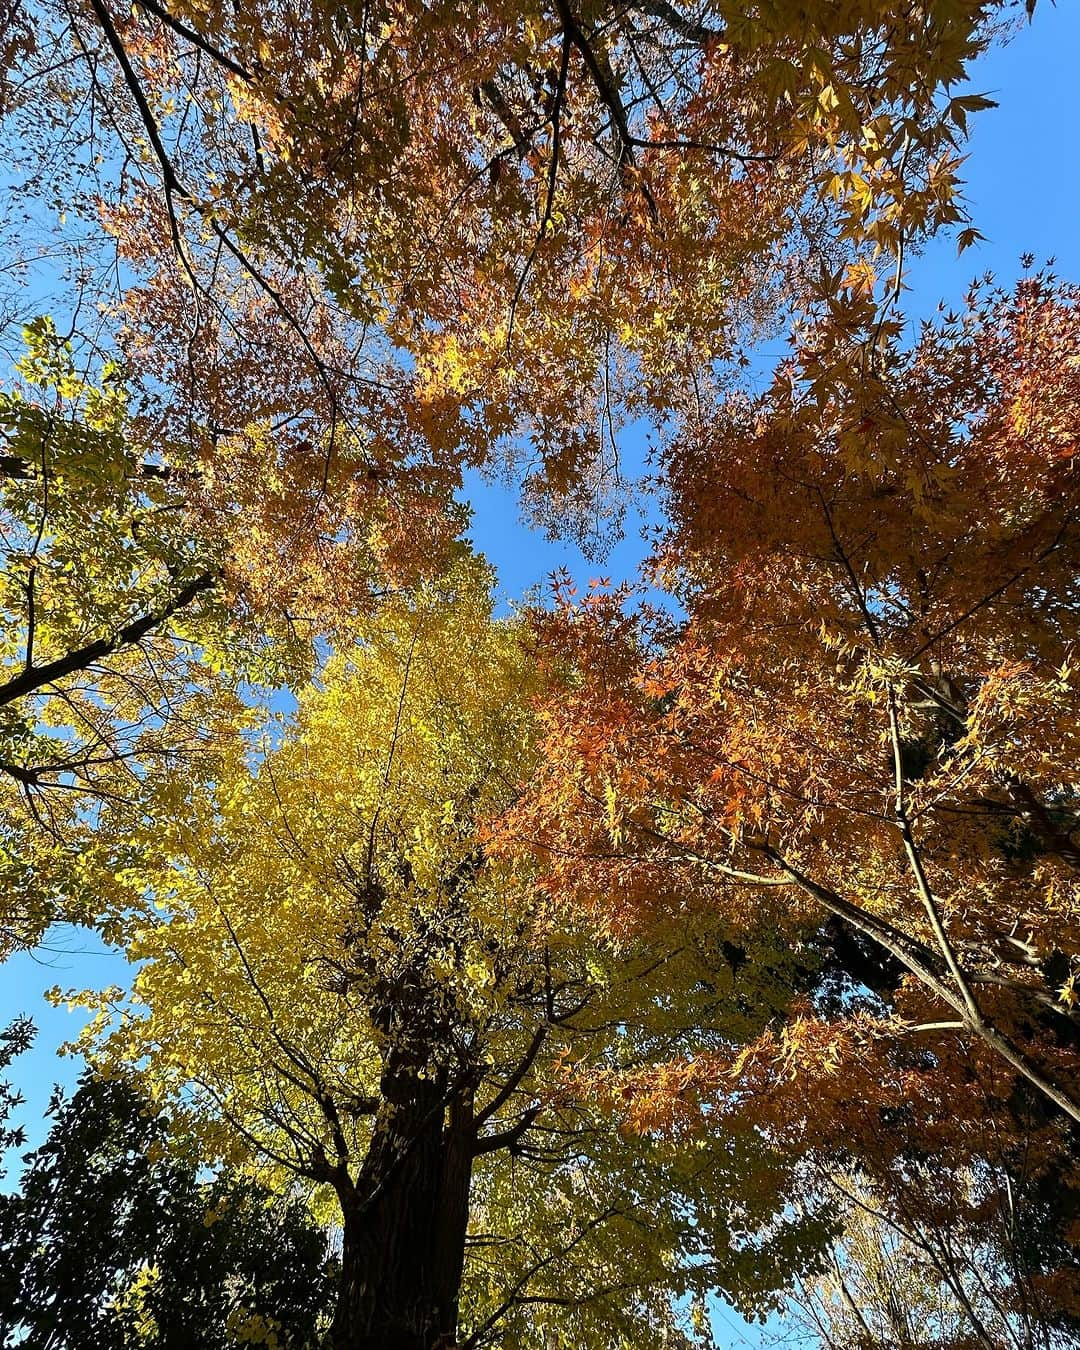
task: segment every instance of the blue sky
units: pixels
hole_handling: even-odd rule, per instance
[[[1020,255],[1030,250],[1039,264],[1054,255],[1059,274],[1080,283],[1080,159],[1076,136],[1080,118],[1080,6],[1068,0],[1056,6],[1040,0],[1033,23],[1022,27],[1011,42],[988,53],[975,69],[973,90],[997,99],[1000,105],[975,119],[964,172],[968,205],[975,225],[987,238],[958,257],[954,241],[942,237],[909,261],[902,307],[911,322],[932,316],[939,300],[957,303],[970,281],[990,269],[1003,284],[1012,283],[1020,273]],[[552,542],[520,525],[514,489],[486,484],[477,476],[468,484],[474,513],[472,537],[498,569],[503,594],[512,599],[564,566],[580,581],[599,574],[621,577],[631,575],[645,553],[638,534],[643,513],[630,511],[625,538],[603,563],[591,562],[570,542]],[[781,341],[767,347],[769,357],[785,354]],[[630,460],[641,447],[629,446]]]
[[[1006,285],[1020,275],[1020,254],[1030,250],[1041,263],[1053,255],[1059,275],[1080,283],[1080,137],[1080,5],[1064,0],[1057,7],[1040,0],[1035,17],[1007,46],[991,51],[976,68],[973,88],[999,100],[1000,105],[975,119],[966,168],[967,198],[976,225],[987,238],[958,258],[954,243],[941,238],[909,263],[905,312],[912,321],[931,316],[940,298],[955,304],[972,278],[988,270]],[[125,965],[92,935],[66,930],[56,933],[41,952],[8,961],[0,975],[0,1026],[17,1013],[30,1013],[39,1027],[37,1047],[18,1065],[14,1075],[29,1101],[23,1115],[34,1137],[40,1137],[38,1122],[54,1081],[72,1082],[79,1063],[55,1059],[56,1046],[78,1031],[79,1018],[43,1005],[42,993],[47,987],[103,984],[124,979]],[[473,480],[469,486],[474,513],[471,537],[498,569],[501,596],[511,600],[564,566],[581,582],[600,573],[617,578],[632,575],[646,551],[640,537],[642,512],[629,511],[626,536],[602,565],[587,560],[571,543],[550,541],[520,524],[514,490]],[[725,1350],[776,1344],[781,1327],[770,1327],[764,1335],[721,1308],[716,1323],[717,1344]]]

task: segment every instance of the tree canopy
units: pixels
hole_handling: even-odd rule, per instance
[[[603,931],[637,933],[688,907],[729,925],[729,941],[775,926],[797,947],[822,958],[821,979],[751,1046],[701,1055],[668,1071],[609,1075],[608,1093],[642,1130],[750,1113],[771,1138],[810,1155],[833,1179],[854,1167],[899,1235],[922,1251],[921,1224],[938,1236],[966,1212],[968,1243],[998,1203],[1021,1213],[1019,1195],[1058,1192],[1063,1208],[1047,1222],[1065,1244],[1018,1263],[1010,1244],[1042,1223],[1034,1211],[993,1237],[1013,1284],[1003,1306],[1017,1316],[1028,1279],[1071,1306],[1078,1061],[1075,812],[1076,491],[1073,476],[1077,311],[1075,291],[1033,274],[1012,293],[973,291],[963,311],[928,326],[910,351],[891,343],[875,366],[845,339],[844,310],[816,331],[758,401],[717,399],[666,452],[673,527],[656,554],[657,575],[684,601],[683,616],[627,607],[618,593],[570,594],[540,625],[569,673],[546,703],[540,771],[506,823],[508,849],[526,841],[543,868],[543,890],[569,912],[591,911]],[[946,1213],[920,1214],[918,1162],[933,1158],[931,1189],[946,1196]],[[989,1346],[1004,1339],[962,1307],[963,1334]],[[938,1249],[935,1279],[967,1297]]]
[[[57,920],[92,926],[130,962],[121,986],[54,993],[90,1015],[77,1046],[93,1066],[0,1212],[11,1252],[6,1333],[17,1344],[323,1344],[336,1350],[712,1346],[715,1298],[758,1318],[785,1306],[823,1346],[1067,1347],[1079,1334],[1080,948],[1076,646],[1080,292],[1030,265],[1014,289],[984,281],[912,336],[900,311],[909,255],[944,231],[963,249],[981,237],[961,197],[965,139],[990,103],[969,68],[1022,15],[991,0],[692,0],[426,0],[205,4],[192,0],[0,0],[1,331],[13,361],[0,393],[0,956],[32,948]],[[500,616],[491,571],[469,542],[463,484],[477,474],[514,480],[527,518],[602,555],[635,491],[662,512],[643,573],[579,587],[569,575]],[[790,353],[760,382],[763,339],[788,332]],[[0,1089],[0,1134],[18,1145],[15,1084]],[[651,478],[632,482],[625,453],[646,439]],[[32,1036],[25,1018],[4,1032],[3,1066]]]
[[[591,679],[552,704],[541,790],[523,803],[525,829],[539,811],[551,892],[594,903],[616,924],[672,894],[749,923],[781,906],[794,926],[827,919],[872,951],[851,974],[880,1000],[898,997],[906,1024],[931,1023],[935,1038],[958,1031],[1078,1121],[1076,990],[1075,700],[1071,654],[1077,638],[1074,443],[1078,316],[1075,292],[1032,276],[1012,295],[972,293],[965,313],[928,326],[910,353],[889,349],[878,370],[851,371],[858,356],[833,324],[823,327],[757,404],[716,405],[669,448],[673,527],[656,564],[685,597],[688,620],[660,626],[659,651],[645,648],[639,621],[599,593],[554,620]]]
[[[526,495],[544,518],[585,529],[620,474],[617,431],[627,418],[677,409],[703,365],[731,358],[753,326],[844,281],[868,287],[877,269],[890,281],[905,247],[963,216],[957,175],[969,116],[990,102],[963,86],[966,69],[1008,14],[983,0],[937,0],[921,7],[876,0],[815,7],[783,0],[747,14],[740,5],[505,3],[471,6],[378,2],[228,7],[149,3],[121,14],[103,0],[51,5],[30,6],[36,25],[8,100],[23,142],[12,152],[31,177],[15,203],[55,194],[94,228],[80,236],[79,260],[112,300],[108,329],[146,390],[151,440],[201,456],[211,508],[230,521],[239,505],[253,527],[232,545],[250,584],[324,620],[376,570],[414,570],[446,525],[444,503],[463,466],[524,460]],[[44,126],[34,112],[41,97],[57,112]],[[102,249],[100,220],[114,240],[115,258]]]
[[[528,696],[537,684],[516,624],[491,619],[487,571],[469,560],[436,587],[382,608],[351,650],[337,654],[281,739],[252,761],[239,751],[206,791],[161,803],[123,883],[135,889],[121,933],[138,971],[100,1049],[105,1064],[138,1066],[149,1092],[189,1095],[186,1124],[202,1156],[255,1165],[279,1181],[302,1178],[332,1196],[343,1233],[343,1274],[333,1344],[421,1346],[435,1332],[471,1344],[607,1343],[620,1334],[640,1345],[693,1342],[672,1299],[724,1285],[748,1305],[774,1290],[778,1271],[809,1264],[823,1226],[784,1216],[785,1160],[745,1139],[726,1152],[652,1144],[647,1165],[586,1095],[561,1082],[560,1064],[646,1063],[687,1043],[744,1037],[762,1013],[728,1014],[712,986],[707,932],[678,926],[627,953],[597,946],[586,928],[546,923],[528,868],[487,856],[486,825],[519,791],[534,757]],[[773,997],[783,997],[782,955],[762,953],[773,964]],[[698,988],[689,1003],[669,998],[673,980]],[[716,1220],[729,1209],[740,1212],[742,1235]]]
[[[203,1180],[198,1161],[168,1155],[169,1123],[123,1078],[103,1079],[86,1072],[70,1100],[53,1100],[53,1126],[46,1141],[30,1154],[17,1192],[0,1197],[0,1232],[6,1263],[0,1283],[0,1343],[35,1350],[79,1350],[90,1345],[105,1350],[133,1350],[144,1346],[224,1348],[245,1340],[296,1347],[314,1345],[336,1271],[325,1236],[298,1200],[277,1198],[251,1180],[227,1173]]]

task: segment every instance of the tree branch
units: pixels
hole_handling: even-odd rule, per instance
[[[525,1053],[502,1087],[491,1100],[475,1117],[475,1124],[478,1129],[494,1116],[511,1097],[533,1064],[548,1033],[548,1025],[542,1024],[537,1028]]]
[[[26,669],[0,687],[0,707],[31,694],[108,656],[123,648],[133,646],[190,604],[200,595],[217,585],[219,578],[214,574],[206,573],[190,582],[159,610],[150,612],[131,622],[110,637],[97,640],[43,665]]]
[[[670,29],[691,42],[702,46],[722,36],[721,31],[684,16],[665,0],[637,0],[634,8],[667,24]]]
[[[536,1106],[529,1108],[513,1126],[495,1134],[476,1138],[472,1148],[472,1157],[476,1157],[505,1148],[513,1149],[525,1135],[541,1112],[542,1107]]]

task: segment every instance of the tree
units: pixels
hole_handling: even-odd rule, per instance
[[[0,1197],[0,1227],[6,1259],[0,1287],[0,1341],[32,1350],[132,1350],[142,1346],[227,1348],[241,1341],[295,1347],[316,1345],[320,1317],[336,1278],[325,1235],[295,1199],[277,1198],[254,1182],[225,1171],[207,1179],[198,1161],[168,1154],[169,1122],[124,1078],[103,1079],[87,1071],[71,1099],[53,1098],[54,1122],[45,1143],[28,1155],[17,1192]]]
[[[835,319],[809,338],[760,402],[709,407],[674,438],[666,455],[674,523],[658,564],[688,606],[686,624],[659,622],[655,656],[638,646],[638,627],[614,600],[594,599],[562,623],[586,677],[549,715],[551,734],[523,825],[550,853],[549,888],[568,897],[590,896],[601,913],[645,903],[634,878],[669,877],[666,890],[750,922],[783,906],[794,931],[824,924],[858,980],[910,1023],[935,1044],[957,1032],[1037,1087],[1066,1115],[1079,1119],[1074,977],[1080,944],[1076,906],[1075,784],[1076,488],[1072,464],[1080,312],[1075,291],[1032,276],[1012,296],[974,292],[964,313],[928,327],[908,353],[891,344],[879,364],[852,336],[861,301],[837,302]]]
[[[527,870],[488,857],[484,822],[512,798],[533,755],[529,697],[537,678],[514,624],[491,620],[487,569],[466,558],[448,578],[411,599],[390,600],[328,667],[321,688],[304,693],[294,728],[282,728],[251,764],[238,753],[204,792],[178,780],[156,800],[125,887],[131,909],[121,937],[137,968],[129,1004],[118,992],[86,996],[113,1024],[92,1026],[86,1039],[106,1064],[137,1067],[148,1092],[185,1096],[196,1155],[260,1167],[278,1181],[306,1180],[337,1209],[342,1229],[342,1275],[330,1343],[351,1350],[497,1344],[699,1344],[685,1307],[719,1286],[748,1305],[764,1306],[789,1272],[812,1264],[823,1229],[784,1215],[785,1163],[748,1137],[709,1159],[658,1139],[646,1150],[624,1140],[566,1074],[569,1069],[678,1053],[695,1038],[744,1037],[760,1025],[760,1010],[725,1011],[717,997],[705,939],[682,924],[622,955],[544,920]]]
[[[826,1271],[797,1287],[792,1300],[805,1324],[836,1350],[868,1350],[876,1346],[1012,1347],[1027,1350],[1074,1346],[1077,1332],[1077,1285],[1074,1247],[1063,1236],[1077,1219],[1077,1191],[1063,1181],[1060,1168],[1035,1176],[1046,1160],[1019,1141],[1011,1159],[981,1159],[943,1181],[941,1161],[909,1146],[905,1165],[894,1165],[895,1185],[869,1183],[861,1166],[858,1175],[825,1175],[824,1190],[843,1213],[843,1232]]]
[[[216,671],[267,679],[302,670],[310,657],[283,624],[227,595],[227,550],[200,527],[198,506],[185,482],[195,470],[189,456],[167,461],[145,449],[131,433],[126,389],[116,364],[105,362],[96,381],[77,370],[71,344],[58,336],[51,322],[43,319],[25,329],[27,350],[17,369],[18,383],[0,394],[0,426],[5,452],[0,459],[0,863],[6,895],[0,919],[0,951],[32,945],[57,916],[80,921],[102,917],[86,880],[85,854],[116,851],[113,826],[146,777],[183,759],[208,753],[242,714],[237,700],[229,701]]]
[[[11,1082],[4,1080],[0,1082],[0,1152],[22,1146],[25,1141],[25,1130],[23,1126],[10,1123],[12,1114],[24,1101],[22,1095]],[[14,1058],[28,1050],[33,1043],[35,1028],[29,1018],[17,1017],[0,1032],[0,1069],[7,1069]]]
[[[254,7],[213,14],[154,3],[120,16],[103,0],[18,8],[3,49],[5,133],[22,181],[5,185],[19,237],[59,202],[79,225],[59,237],[75,274],[71,349],[39,326],[20,389],[4,396],[6,453],[0,458],[12,545],[5,559],[10,662],[4,841],[10,894],[3,947],[31,944],[52,916],[94,913],[70,845],[91,778],[98,803],[152,758],[194,749],[197,708],[186,722],[165,713],[210,678],[183,642],[234,662],[253,646],[284,679],[282,653],[349,628],[354,614],[447,565],[466,514],[454,498],[464,467],[527,463],[526,495],[543,517],[595,535],[620,507],[620,424],[641,414],[660,421],[692,400],[697,368],[733,358],[746,335],[835,276],[837,240],[889,254],[956,218],[956,142],[982,98],[953,90],[992,34],[996,8],[969,0],[899,15],[887,0],[860,0],[819,15],[785,2],[754,22],[725,2],[689,14],[663,3],[610,7],[526,4],[478,11],[464,24],[454,5],[309,6],[303,18]],[[75,369],[100,349],[121,355],[103,364],[101,387]],[[40,740],[46,707],[58,735]]]
[[[110,537],[149,514],[165,531],[124,551],[106,588],[39,622],[38,571],[68,593],[43,556],[51,418],[11,404],[29,439],[5,460],[18,515],[9,576],[20,752],[9,756],[13,941],[27,941],[79,895],[139,961],[140,1018],[113,996],[106,1062],[140,1065],[150,1092],[188,1095],[195,1146],[332,1193],[344,1230],[336,1344],[422,1346],[587,1328],[597,1342],[696,1335],[673,1299],[725,1284],[759,1306],[780,1271],[810,1270],[830,1215],[784,1212],[808,1161],[838,1170],[845,1138],[890,1204],[910,1150],[936,1139],[962,1175],[977,1175],[987,1151],[962,1135],[979,1089],[1008,1139],[1038,1139],[1064,1173],[1079,1115],[1074,712],[1076,297],[1041,280],[944,323],[905,353],[890,315],[908,246],[961,218],[956,174],[968,117],[988,103],[961,83],[1004,11],[976,0],[696,6],[521,1],[475,8],[397,0],[281,8],[72,0],[14,28],[0,64],[25,63],[26,82],[3,89],[9,128],[27,128],[31,89],[70,135],[60,172],[72,193],[32,180],[115,241],[115,302],[103,319],[135,394],[122,413],[82,382],[62,437],[125,469],[123,492],[98,501]],[[619,428],[638,416],[660,426],[673,523],[656,562],[684,613],[624,613],[626,595],[595,596],[551,621],[553,695],[490,612],[466,563],[436,590],[403,594],[457,557],[462,469],[526,464],[526,494],[548,522],[593,520],[620,477]],[[342,645],[281,745],[256,751],[226,725],[241,709],[218,677],[213,622],[254,617],[254,632]],[[762,400],[726,399],[743,342],[792,310],[817,320]],[[168,670],[206,741],[204,761],[175,774],[184,724],[128,697],[148,650],[177,659],[179,638],[202,649]],[[878,1158],[859,1111],[881,1122],[919,1091],[925,1110]],[[555,1219],[541,1222],[515,1185],[526,1162]],[[1023,1081],[1050,1103],[1037,1130],[1018,1118]],[[528,696],[547,697],[537,755]],[[963,1099],[951,1132],[938,1126],[948,1096]],[[161,603],[124,614],[146,581]],[[705,1122],[725,1147],[700,1147]]]
[[[362,507],[399,524],[390,553],[408,553],[410,500],[424,504],[432,533],[463,468],[517,455],[540,513],[587,528],[595,498],[621,479],[617,432],[626,417],[664,416],[690,394],[696,369],[733,356],[748,329],[845,270],[836,243],[897,262],[905,245],[960,219],[957,152],[970,116],[989,101],[962,88],[967,64],[986,46],[1003,11],[980,0],[911,7],[891,0],[854,0],[828,9],[784,1],[751,16],[727,0],[693,6],[519,1],[470,9],[402,0],[306,6],[302,16],[252,4],[213,11],[154,0],[131,13],[91,0],[38,8],[38,40],[20,91],[27,110],[43,103],[63,119],[65,147],[60,155],[35,113],[9,122],[49,178],[58,159],[66,178],[58,195],[85,219],[105,220],[128,278],[116,315],[122,349],[145,383],[151,438],[192,440],[219,469],[213,484],[222,518],[238,497],[261,527],[235,543],[260,578],[304,593],[303,613],[335,579],[333,542]],[[265,478],[288,477],[293,489],[263,511]]]
[[[976,288],[962,312],[926,326],[910,351],[859,297],[842,298],[759,401],[706,401],[664,450],[673,524],[657,566],[686,609],[682,617],[631,609],[624,596],[596,591],[539,620],[568,677],[548,699],[539,771],[506,822],[506,848],[530,847],[543,863],[546,893],[571,913],[588,912],[602,931],[647,931],[677,904],[731,925],[731,939],[773,924],[798,948],[821,957],[820,977],[754,1047],[700,1059],[688,1079],[716,1103],[712,1128],[731,1114],[733,1081],[771,1137],[798,1152],[823,1141],[835,1156],[871,1148],[864,1126],[884,1113],[903,1123],[893,1141],[899,1159],[925,1135],[938,1160],[954,1148],[957,1172],[987,1157],[977,1121],[988,1118],[1021,1148],[1039,1136],[1066,1178],[1075,1162],[1068,1127],[1080,1117],[1080,1038],[1075,1010],[1080,937],[1076,899],[1076,484],[1074,466],[1080,316],[1076,292],[1042,275],[1027,277],[1012,295]],[[648,1129],[658,1090],[646,1071],[624,1083],[623,1111]],[[1044,1099],[1038,1131],[1011,1105],[1026,1088]]]

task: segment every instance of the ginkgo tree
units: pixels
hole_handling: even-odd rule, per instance
[[[147,1092],[187,1100],[186,1129],[201,1156],[260,1168],[280,1185],[313,1184],[342,1230],[342,1278],[330,1342],[343,1350],[498,1345],[708,1344],[703,1298],[716,1287],[749,1308],[767,1306],[795,1271],[811,1268],[828,1225],[785,1213],[786,1163],[749,1133],[722,1150],[626,1140],[575,1082],[583,1068],[666,1059],[686,1043],[728,1044],[753,1037],[770,1009],[790,998],[791,972],[784,949],[763,941],[740,961],[756,969],[757,995],[739,1004],[722,993],[730,964],[710,927],[675,923],[648,943],[617,951],[578,926],[549,922],[527,866],[489,857],[486,822],[512,800],[535,757],[530,702],[540,677],[517,624],[492,619],[487,568],[467,557],[443,580],[411,596],[389,600],[301,698],[298,714],[253,756],[228,747],[202,787],[187,774],[154,784],[129,868],[109,883],[115,930],[136,967],[130,991],[83,996],[98,1012],[84,1039],[98,1063],[136,1068]]]

